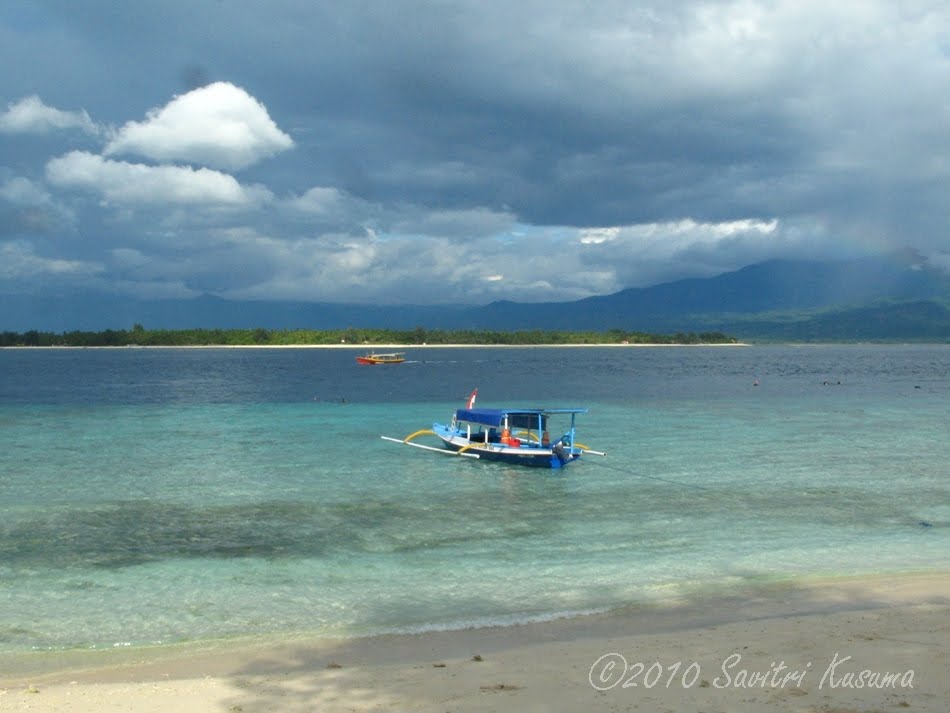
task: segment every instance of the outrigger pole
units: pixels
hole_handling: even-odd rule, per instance
[[[443,454],[455,456],[469,457],[477,459],[481,457],[478,454],[459,451],[453,451],[442,448],[435,447],[414,443],[407,440],[384,436],[381,436],[381,439],[436,452]]]

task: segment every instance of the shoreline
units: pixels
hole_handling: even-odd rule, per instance
[[[605,710],[631,705],[657,711],[657,706],[719,710],[858,711],[911,706],[914,711],[941,710],[950,693],[946,672],[950,623],[950,571],[794,580],[760,586],[726,596],[702,596],[661,606],[631,606],[606,613],[504,627],[376,636],[341,640],[283,637],[268,641],[231,641],[127,651],[32,653],[34,661],[47,657],[47,670],[10,676],[6,666],[0,683],[0,706],[5,710],[155,710],[183,709],[252,711],[274,709],[455,711],[460,710]],[[885,688],[818,685],[829,664],[833,679],[860,672],[912,672],[912,686]],[[779,685],[735,686],[735,678],[743,670],[770,673],[778,683],[792,671],[803,675]],[[654,675],[661,672],[663,685],[647,686],[643,677],[651,665]],[[607,655],[620,654],[612,667],[593,670],[595,662]],[[626,688],[613,680],[622,668],[632,680]]]
[[[639,343],[635,344],[601,343],[580,344],[574,343],[542,344],[465,344],[461,343],[439,344],[392,344],[388,343],[372,344],[304,344],[266,345],[253,344],[241,345],[212,344],[204,345],[135,345],[113,346],[1,346],[0,350],[86,350],[103,349],[108,350],[175,349],[352,349],[360,351],[382,349],[408,350],[442,348],[519,348],[625,348],[700,347],[744,347],[752,344],[741,342],[730,343],[704,343],[700,344],[678,343]]]
[[[462,349],[467,348],[480,349],[611,348],[653,349],[670,348],[791,347],[798,348],[855,347],[950,347],[945,341],[923,342],[914,341],[872,342],[863,341],[851,342],[737,342],[726,343],[633,343],[629,344],[609,343],[506,344],[468,344],[460,343],[438,344],[409,344],[389,343],[367,344],[287,344],[263,345],[257,344],[235,345],[220,344],[192,345],[69,346],[63,345],[39,346],[0,346],[0,351],[37,350],[42,351],[77,350],[150,350],[231,349],[279,350],[286,349],[317,349],[370,351],[377,350],[393,350],[406,351],[424,349]]]

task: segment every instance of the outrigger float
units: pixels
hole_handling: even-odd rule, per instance
[[[502,462],[519,465],[547,468],[563,468],[585,454],[605,456],[603,452],[592,450],[576,440],[575,423],[577,415],[587,413],[585,408],[526,409],[522,408],[496,409],[474,408],[474,391],[467,407],[456,411],[450,424],[434,423],[431,429],[421,429],[402,439],[380,436],[384,440],[451,455]],[[442,441],[442,448],[415,443],[414,439],[424,435],[434,435]],[[566,430],[552,439],[549,434],[549,428],[553,428],[559,420]]]

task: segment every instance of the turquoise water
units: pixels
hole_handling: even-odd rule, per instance
[[[950,564],[950,350],[945,346],[624,349],[416,349],[400,367],[357,367],[350,350],[0,350],[0,652],[136,646],[294,633],[342,637],[539,620],[801,577],[946,569]],[[449,417],[477,385],[480,405],[587,406],[591,412],[579,420],[579,440],[609,456],[589,457],[561,472],[523,469],[434,454],[382,441],[379,435],[402,436]]]

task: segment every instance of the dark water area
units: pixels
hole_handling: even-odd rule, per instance
[[[732,397],[754,385],[785,394],[818,387],[838,386],[869,391],[945,388],[950,368],[950,346],[905,346],[622,347],[556,348],[410,348],[405,365],[360,366],[355,363],[356,350],[345,349],[102,349],[0,350],[0,404],[127,404],[284,403],[318,400],[342,400],[365,403],[435,402],[464,398],[475,386],[495,400],[622,402],[640,398],[683,398]]]

